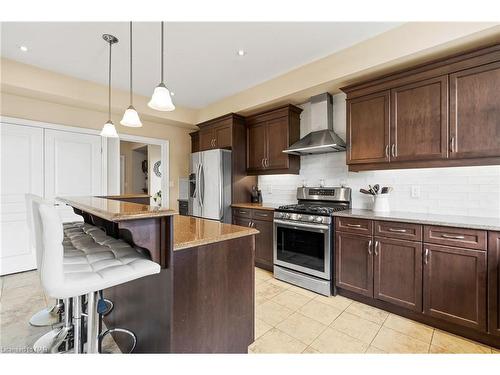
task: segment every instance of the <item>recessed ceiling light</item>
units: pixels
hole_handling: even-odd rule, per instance
[[[27,52],[28,51],[28,47],[27,46],[22,45],[18,48],[23,52]]]
[[[238,56],[242,56],[246,55],[246,51],[241,49],[237,51]]]

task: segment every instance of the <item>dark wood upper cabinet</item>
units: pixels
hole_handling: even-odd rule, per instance
[[[423,160],[432,159],[443,159],[447,157],[448,145],[448,75],[438,77],[402,86],[391,90],[391,144],[390,155],[391,161]]]
[[[450,158],[461,158],[488,157],[500,155],[500,62],[497,62],[461,71],[450,75],[450,123],[451,148]]]
[[[263,174],[298,174],[300,169],[300,157],[283,153],[282,151],[300,139],[300,114],[302,109],[288,104],[287,106],[250,116],[246,118],[247,128],[247,172],[252,175]]]
[[[265,122],[254,125],[248,128],[247,133],[248,140],[247,157],[247,170],[251,170],[256,171],[265,169],[264,163],[267,153],[267,142],[265,141],[267,138],[267,127]]]
[[[374,248],[374,298],[394,304],[418,312],[422,312],[422,243],[389,238],[375,237]]]
[[[347,162],[350,171],[389,169],[489,165],[500,165],[500,102],[498,95],[500,84],[500,43],[494,45],[443,58],[364,82],[357,83],[341,89],[347,94],[347,129],[348,145]]]
[[[247,131],[244,117],[232,113],[198,124],[200,130],[191,134],[192,152],[196,152],[222,148],[232,150],[231,162],[232,168],[232,180],[231,184],[232,196],[232,202],[236,203],[249,202],[252,185],[253,186],[257,184],[257,180],[255,176],[248,176],[246,170],[246,150],[247,144],[246,139],[247,135]]]
[[[389,123],[390,115],[389,110],[390,94],[390,90],[378,93],[347,100],[347,164],[389,162],[390,129]]]
[[[373,297],[373,242],[371,236],[360,235],[348,233],[336,232],[336,239],[335,263],[336,269],[336,286],[343,289],[351,291],[364,296]]]
[[[194,132],[190,133],[191,139],[191,152],[194,153],[199,151],[200,150],[199,141],[199,131]]]
[[[500,232],[489,232],[488,257],[488,313],[489,319],[488,326],[488,330],[490,334],[500,337]]]
[[[456,324],[482,331],[486,331],[486,271],[486,251],[467,249],[436,245],[424,244],[423,311],[426,315]]]

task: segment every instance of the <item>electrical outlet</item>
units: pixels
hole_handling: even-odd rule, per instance
[[[411,197],[415,199],[421,198],[420,197],[421,193],[420,186],[418,185],[412,185],[411,188]]]

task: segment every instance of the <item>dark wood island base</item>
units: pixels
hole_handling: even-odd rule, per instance
[[[135,352],[140,353],[247,353],[248,347],[254,340],[254,236],[247,236],[215,243],[174,251],[169,268],[161,270],[160,274],[143,278],[105,291],[105,296],[114,302],[116,309],[104,320],[108,326],[125,327],[136,333],[138,341]],[[130,342],[121,343],[120,339],[116,337],[117,344],[124,350]]]
[[[133,331],[137,337],[137,345],[134,352],[141,353],[248,353],[248,347],[254,340],[254,290],[255,234],[260,233],[252,228],[225,224],[215,221],[177,215],[171,210],[121,200],[117,197],[67,197],[58,199],[69,205],[90,224],[100,227],[110,236],[121,239],[148,252],[152,260],[162,265],[159,274],[146,277],[105,290],[103,295],[114,303],[114,309],[103,319],[109,328],[118,327]],[[123,352],[129,351],[130,339],[117,334],[113,337]]]

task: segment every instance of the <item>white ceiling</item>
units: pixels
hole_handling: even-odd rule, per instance
[[[300,66],[321,58],[400,25],[400,23],[360,23],[352,22],[306,23],[278,22],[256,23],[205,23],[178,22],[166,24],[166,84],[175,93],[174,102],[184,107],[200,108],[226,97],[261,83]],[[113,48],[113,86],[128,90],[129,49],[128,22],[101,23],[97,22],[3,22],[1,26],[1,56],[82,79],[107,84],[108,47],[100,35],[104,33],[114,34],[120,41]],[[160,80],[160,23],[138,22],[134,24],[134,91],[148,97]],[[240,48],[248,53],[241,58],[236,54]],[[23,52],[18,48],[22,45],[28,46],[28,52]]]

